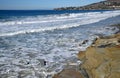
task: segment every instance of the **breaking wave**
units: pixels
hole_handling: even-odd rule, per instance
[[[93,23],[98,22],[102,20],[104,20],[108,18],[113,17],[120,15],[120,11],[106,11],[104,12],[96,12],[80,13],[76,13],[66,14],[54,15],[38,16],[31,16],[19,19],[13,19],[12,21],[0,22],[0,31],[1,29],[0,34],[1,32],[0,36],[10,36],[20,34],[30,33],[37,32],[50,31],[48,30],[52,31],[56,29],[65,29],[73,27],[79,27],[77,26]]]

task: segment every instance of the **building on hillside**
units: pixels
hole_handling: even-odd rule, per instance
[[[111,2],[116,2],[120,3],[120,0],[105,0]]]
[[[107,0],[105,1],[111,4],[109,6],[112,8],[116,9],[120,9],[120,0]]]

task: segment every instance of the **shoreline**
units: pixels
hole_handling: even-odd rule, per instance
[[[119,30],[119,31],[118,31],[113,35],[105,37],[103,36],[94,40],[92,45],[87,48],[86,51],[80,51],[78,54],[78,58],[82,63],[78,65],[78,67],[74,65],[69,65],[60,72],[54,75],[53,78],[104,78],[102,77],[107,78],[119,78],[120,76],[119,67],[120,69],[119,63],[120,63],[119,58],[120,58],[119,54],[120,56],[120,24],[115,24],[110,26],[116,26]],[[101,52],[103,53],[98,53]],[[112,62],[111,60],[112,58]],[[116,62],[117,60],[118,62]],[[115,72],[112,72],[113,71]]]
[[[120,1],[118,0],[119,1],[113,0],[106,0],[102,1],[90,4],[82,6],[74,7],[75,6],[67,7],[56,8],[53,10],[120,10]]]

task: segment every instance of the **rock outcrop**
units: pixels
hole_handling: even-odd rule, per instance
[[[120,78],[120,34],[116,34],[116,35],[106,37],[102,37],[98,39],[96,39],[96,41],[89,47],[88,47],[86,51],[82,51],[81,53],[81,50],[78,54],[78,58],[82,61],[82,63],[77,70],[75,69],[74,68],[74,67],[62,70],[60,73],[56,74],[53,78]]]
[[[82,74],[78,71],[74,69],[65,69],[59,73],[52,78],[83,78]]]
[[[95,43],[91,46],[88,48],[87,49],[85,52],[79,52],[78,56],[79,58],[82,62],[81,66],[80,64],[81,71],[87,72],[82,74],[84,74],[85,77],[87,73],[88,77],[89,75],[89,78],[120,78],[120,34],[116,34],[116,35],[108,37],[104,37],[100,39],[97,39]]]

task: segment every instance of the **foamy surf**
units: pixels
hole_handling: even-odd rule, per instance
[[[105,12],[95,12],[85,13],[81,13],[65,14],[58,16],[60,15],[55,15],[51,16],[53,15],[45,16],[46,17],[41,16],[30,18],[31,17],[21,19],[19,20],[4,22],[0,22],[0,31],[1,29],[0,34],[1,32],[0,36],[10,36],[20,34],[30,33],[37,32],[47,31],[49,30],[51,31],[57,29],[64,29],[74,27],[79,27],[77,26],[93,23],[98,22],[102,20],[104,20],[108,18],[113,17],[120,15],[120,11],[109,11]],[[6,29],[9,27],[9,30]]]
[[[118,29],[114,27],[110,27],[107,25],[116,23],[119,18],[120,12],[120,11],[102,11],[104,12],[99,11],[101,12],[73,13],[61,14],[41,16],[27,16],[23,18],[16,19],[12,19],[12,21],[8,21],[0,22],[0,66],[0,77],[6,77],[8,76],[12,78],[16,78],[20,77],[27,78],[33,77],[31,78],[51,78],[53,74],[54,74],[60,71],[67,65],[75,65],[75,66],[79,65],[80,61],[77,60],[76,55],[78,51],[82,51],[92,44],[92,40],[93,42],[97,36],[102,35],[110,35],[115,33]],[[82,43],[85,42],[84,44]]]

